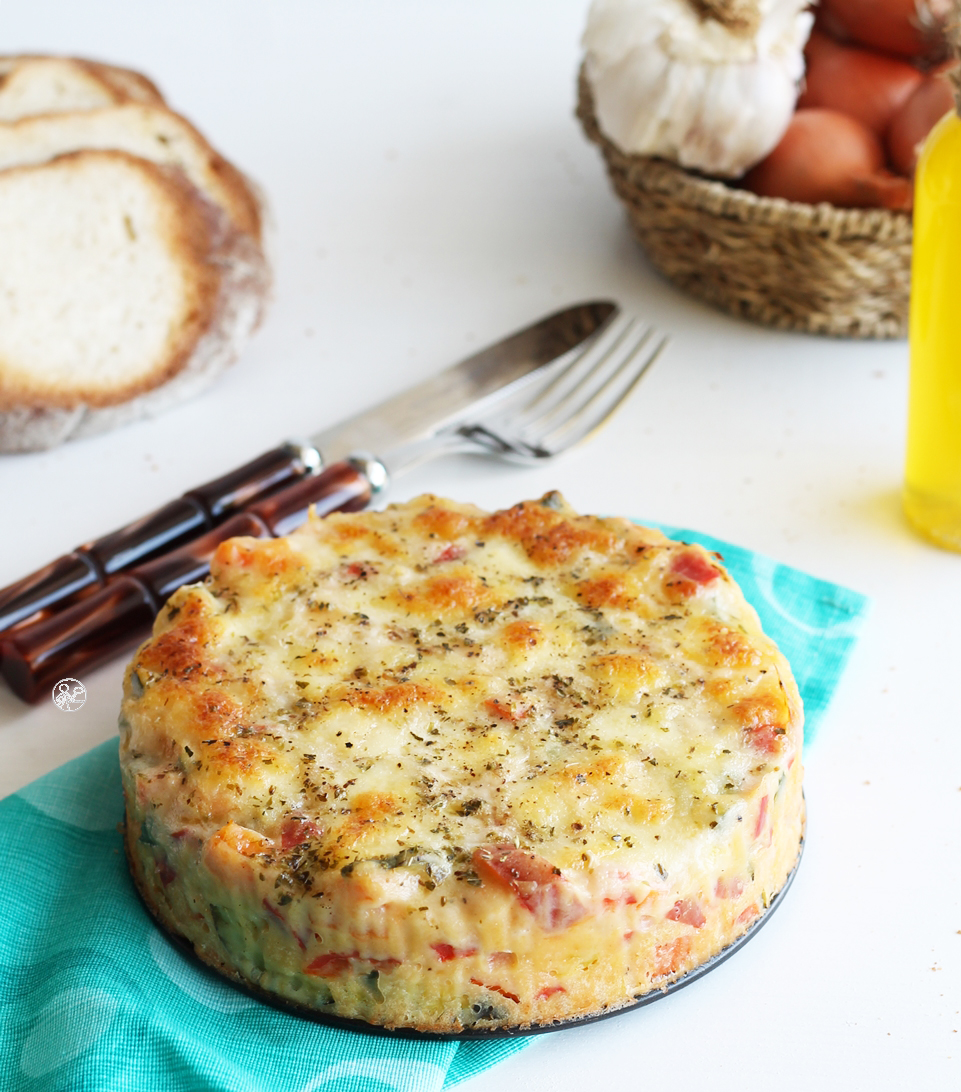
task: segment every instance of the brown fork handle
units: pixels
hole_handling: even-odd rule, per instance
[[[0,641],[0,670],[13,692],[26,701],[37,702],[62,678],[75,678],[137,644],[146,636],[159,608],[178,586],[203,579],[208,574],[210,560],[219,543],[239,535],[261,538],[287,533],[303,522],[312,504],[320,516],[336,510],[357,511],[369,504],[373,490],[361,463],[347,461],[332,465],[318,475],[297,481],[182,547],[110,579],[106,586],[51,616],[19,626]]]
[[[300,479],[308,470],[307,450],[294,444],[286,444],[271,450],[226,475],[191,490],[146,516],[58,558],[41,569],[0,591],[0,633],[43,612],[48,615],[83,592],[105,584],[110,576],[172,549],[222,522],[226,518],[294,480]]]

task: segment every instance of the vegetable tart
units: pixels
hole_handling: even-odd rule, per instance
[[[790,669],[716,555],[623,520],[578,515],[555,493],[493,513],[429,495],[379,511],[314,518],[286,539],[233,539],[219,546],[207,581],[176,592],[127,670],[120,726],[128,858],[139,892],[160,924],[220,972],[274,1003],[385,1028],[447,1034],[543,1028],[628,1007],[710,960],[747,931],[783,886],[797,861],[803,830],[801,702]]]

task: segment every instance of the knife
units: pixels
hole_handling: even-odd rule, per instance
[[[476,410],[592,338],[615,318],[620,308],[611,301],[589,301],[553,313],[421,383],[302,442],[286,442],[224,476],[193,489],[150,514],[57,559],[32,574],[0,590],[0,636],[24,621],[40,622],[85,594],[105,586],[110,578],[168,552],[213,529],[245,509],[297,481],[374,444],[382,450],[423,441]]]

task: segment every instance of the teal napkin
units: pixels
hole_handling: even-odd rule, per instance
[[[0,1088],[5,1092],[154,1092],[439,1092],[487,1069],[528,1044],[530,1039],[454,1042],[389,1039],[325,1027],[284,1014],[250,999],[179,953],[151,923],[128,878],[118,827],[123,813],[116,741],[109,741],[0,802]],[[737,547],[691,531],[663,527],[670,535],[718,551],[792,664],[806,706],[808,738],[820,720],[851,651],[866,604],[863,596]]]

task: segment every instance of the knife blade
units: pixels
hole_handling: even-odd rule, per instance
[[[39,622],[107,583],[108,579],[178,548],[229,520],[235,514],[360,449],[375,447],[384,450],[423,440],[510,390],[598,334],[619,314],[616,302],[600,300],[581,303],[549,315],[430,378],[302,442],[287,442],[220,478],[194,488],[150,514],[52,561],[45,567],[0,590],[0,635],[24,623]]]
[[[548,316],[430,378],[310,438],[310,443],[322,456],[325,466],[363,449],[389,450],[424,440],[469,414],[481,413],[489,398],[505,395],[516,384],[579,347],[617,316],[619,308],[614,302],[600,301],[575,306]]]

